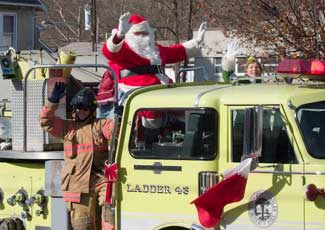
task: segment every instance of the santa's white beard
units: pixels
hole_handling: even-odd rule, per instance
[[[149,32],[149,35],[144,36],[140,35],[134,35],[132,32],[126,33],[125,38],[126,43],[127,43],[132,50],[140,56],[149,59],[152,65],[161,64],[161,60],[158,49],[155,43],[155,37],[153,33],[153,31]]]

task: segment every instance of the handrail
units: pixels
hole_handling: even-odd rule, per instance
[[[203,72],[203,76],[204,74],[203,78],[206,80],[208,80],[207,74],[206,70],[204,66],[198,66],[196,67],[192,67],[180,68],[177,74],[176,73],[176,77],[175,82],[179,83],[180,81],[180,74],[183,72],[191,71],[196,70],[202,70]]]
[[[23,107],[24,114],[23,118],[24,138],[23,148],[24,152],[27,152],[27,95],[27,81],[30,74],[30,73],[36,69],[45,68],[53,69],[70,68],[91,68],[95,67],[100,68],[104,68],[110,71],[111,71],[112,75],[114,79],[114,98],[116,103],[118,101],[117,98],[118,93],[117,92],[118,88],[118,84],[117,77],[115,73],[112,68],[107,65],[101,64],[47,64],[43,65],[36,65],[30,68],[25,75],[24,80],[24,84]],[[114,135],[113,138],[112,143],[114,143],[116,138]],[[115,122],[115,127],[117,124],[117,122]]]
[[[56,51],[51,49],[43,40],[39,39],[38,41],[42,49],[44,49],[48,55],[52,58],[53,61],[57,61],[57,57],[56,59],[53,55],[53,53],[57,52]]]

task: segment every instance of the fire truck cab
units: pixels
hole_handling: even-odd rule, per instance
[[[252,139],[258,139],[252,129],[260,128],[261,152],[256,168],[249,175],[244,199],[240,202],[234,203],[225,207],[221,222],[215,229],[283,229],[287,228],[302,229],[323,228],[325,224],[322,217],[325,206],[324,188],[325,178],[324,166],[325,158],[321,130],[325,131],[324,115],[325,111],[324,103],[325,89],[322,85],[292,85],[280,84],[257,84],[231,85],[210,84],[202,85],[173,85],[152,87],[138,91],[131,95],[125,107],[125,113],[123,117],[116,160],[120,166],[116,202],[117,229],[205,229],[199,223],[195,207],[191,202],[208,188],[222,179],[222,172],[239,164]],[[144,128],[143,145],[138,143],[137,131],[138,113],[149,110],[161,113],[162,117],[158,128]],[[254,126],[254,108],[262,108],[259,126]],[[315,194],[310,201],[306,196],[306,192]],[[313,188],[318,191],[308,191]]]

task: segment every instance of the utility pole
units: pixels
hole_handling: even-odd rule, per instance
[[[96,0],[91,0],[91,7],[92,13],[91,15],[92,19],[91,28],[92,26],[91,31],[92,49],[93,52],[97,52],[97,23],[96,6]]]

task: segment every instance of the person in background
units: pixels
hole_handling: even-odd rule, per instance
[[[262,66],[255,57],[251,56],[247,58],[245,66],[246,68],[245,72],[245,76],[252,78],[261,77],[263,70]]]
[[[61,187],[63,194],[63,198],[70,212],[70,217],[72,229],[77,230],[101,229],[106,230],[114,228],[103,219],[105,209],[103,205],[105,200],[106,188],[107,182],[103,172],[105,160],[108,159],[108,149],[109,143],[112,138],[111,134],[114,127],[114,122],[110,119],[95,119],[96,104],[95,95],[92,90],[85,88],[80,90],[73,98],[70,103],[73,110],[73,120],[66,120],[56,116],[55,112],[58,107],[60,99],[64,96],[66,85],[62,82],[57,82],[47,103],[42,109],[40,113],[40,124],[43,129],[52,135],[63,139],[64,143],[64,164],[61,171]],[[102,207],[102,214],[96,212],[98,205]]]
[[[98,107],[96,112],[97,118],[114,118],[114,113],[116,112],[114,108],[115,107],[114,88],[114,79],[110,70],[106,70],[99,85],[98,90],[96,97]]]
[[[201,24],[196,37],[181,44],[177,44],[169,46],[163,46],[157,43],[155,39],[155,30],[150,26],[149,22],[139,15],[127,13],[120,15],[118,29],[113,29],[112,34],[104,44],[102,48],[102,52],[107,59],[109,66],[113,69],[117,76],[118,80],[118,90],[119,104],[123,104],[123,98],[133,90],[142,87],[153,85],[171,83],[172,81],[165,73],[164,68],[166,64],[178,63],[194,56],[199,55],[200,46],[203,42],[207,25],[205,22]],[[98,118],[113,114],[102,110],[101,111],[102,114],[98,114]],[[98,91],[103,92],[100,88],[110,85],[104,83],[104,78]],[[107,98],[114,96],[107,94]],[[110,110],[110,105],[106,107]],[[107,80],[112,81],[111,78]]]
[[[222,58],[222,71],[223,69],[222,75],[223,81],[226,83],[230,83],[232,80],[241,79],[234,74],[236,62],[236,57],[239,53],[240,48],[238,43],[235,41],[232,42],[230,42],[227,46],[227,50],[225,54]],[[250,56],[246,59],[245,68],[245,73],[244,78],[248,79],[248,80],[253,83],[260,82],[262,81],[256,81],[255,77],[256,78],[261,77],[263,70],[262,66],[255,57],[251,56]]]

